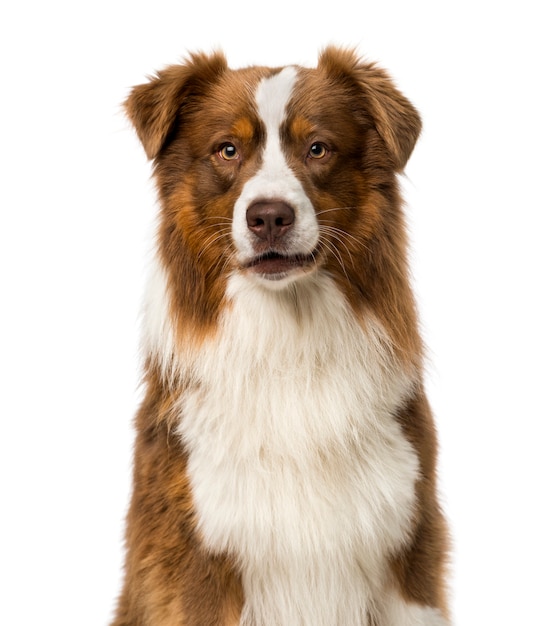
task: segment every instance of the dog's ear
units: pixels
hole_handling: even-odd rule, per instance
[[[215,82],[227,68],[226,58],[221,52],[209,55],[195,54],[182,64],[169,66],[155,75],[148,83],[134,87],[124,104],[127,115],[133,124],[149,159],[156,158],[171,133],[181,107],[186,101],[187,96],[197,94],[208,84]]]
[[[386,145],[396,171],[403,170],[411,154],[421,130],[421,119],[416,109],[395,86],[387,73],[374,64],[361,61],[353,51],[330,46],[322,52],[319,59],[319,66],[325,70],[328,75],[344,82],[345,78],[353,81],[362,92],[367,103],[369,112],[373,119],[377,130]]]

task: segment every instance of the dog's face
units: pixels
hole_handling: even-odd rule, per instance
[[[149,83],[134,89],[125,105],[149,156],[153,159],[162,204],[161,249],[174,282],[209,281],[211,291],[223,294],[225,278],[236,271],[267,287],[280,288],[321,269],[351,284],[362,258],[367,258],[372,239],[391,225],[387,207],[398,204],[390,198],[396,194],[395,174],[405,166],[421,127],[417,112],[392,84],[383,71],[359,61],[351,52],[330,48],[322,53],[317,69],[294,67],[275,69],[257,67],[230,71],[222,54],[193,56],[188,63],[167,68]]]

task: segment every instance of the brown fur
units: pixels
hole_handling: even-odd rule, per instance
[[[422,372],[422,349],[415,308],[408,279],[405,230],[396,174],[404,168],[422,126],[417,112],[379,68],[359,61],[352,52],[330,48],[323,52],[317,69],[298,69],[301,87],[289,107],[294,113],[286,129],[289,161],[309,197],[315,198],[320,224],[335,254],[322,249],[323,263],[361,317],[368,309],[388,331],[398,358],[408,368]],[[257,170],[263,133],[247,96],[261,78],[276,71],[263,67],[230,71],[222,54],[192,56],[189,61],[163,70],[147,84],[134,88],[125,106],[154,168],[162,206],[157,246],[171,284],[172,310],[178,341],[200,344],[217,326],[219,313],[225,305],[226,275],[235,262],[228,252],[232,245],[230,226],[233,205],[245,181]],[[185,450],[173,431],[175,399],[181,390],[163,380],[155,363],[146,363],[146,395],[136,421],[134,491],[128,516],[126,576],[114,626],[237,626],[243,600],[239,573],[229,558],[208,553],[197,531]],[[448,611],[444,582],[446,530],[436,497],[436,437],[432,417],[421,387],[397,416],[406,436],[418,453],[422,472],[417,488],[419,506],[410,547],[394,557],[392,568],[398,590],[407,599]],[[304,146],[314,139],[314,129],[324,129],[323,140],[340,149],[340,159],[323,160],[306,168],[302,164]],[[223,162],[215,156],[218,146],[231,138],[243,155],[241,165]]]
[[[231,564],[223,558],[210,555],[203,549],[201,539],[194,530],[194,509],[186,472],[186,458],[181,444],[171,430],[171,421],[165,414],[163,386],[153,375],[147,383],[146,398],[136,420],[134,491],[128,515],[126,581],[114,626],[218,626],[232,623],[239,616],[242,600],[240,584]]]

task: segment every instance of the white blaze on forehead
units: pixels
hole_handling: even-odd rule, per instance
[[[286,67],[277,74],[271,77],[262,80],[259,85],[256,94],[256,102],[259,114],[266,127],[268,138],[268,146],[275,141],[279,143],[279,130],[286,117],[286,108],[292,94],[293,89],[297,80],[297,73],[295,67]]]
[[[249,206],[255,202],[266,200],[277,200],[285,202],[293,208],[295,213],[295,226],[288,239],[290,254],[310,254],[317,244],[319,231],[314,209],[300,182],[288,165],[281,143],[280,130],[287,117],[287,108],[297,80],[297,70],[293,67],[286,67],[275,75],[261,80],[256,91],[255,101],[259,117],[264,127],[266,139],[263,149],[261,167],[257,172],[245,185],[235,205],[232,230],[240,262],[247,262],[254,254],[252,243],[256,238],[248,229],[246,221],[246,212]]]

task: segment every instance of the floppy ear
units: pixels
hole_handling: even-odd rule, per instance
[[[189,94],[196,93],[201,86],[215,81],[227,69],[227,63],[223,54],[215,53],[211,55],[199,54],[191,55],[190,59],[179,65],[170,66],[155,75],[148,83],[134,87],[124,104],[127,115],[133,124],[149,159],[155,158],[160,152],[171,132],[180,109]]]
[[[343,79],[349,76],[361,88],[377,130],[386,145],[396,171],[403,170],[411,154],[421,130],[421,119],[416,109],[395,86],[386,72],[375,65],[361,62],[353,51],[328,46],[322,53],[319,60],[320,66],[324,67],[328,74]]]

